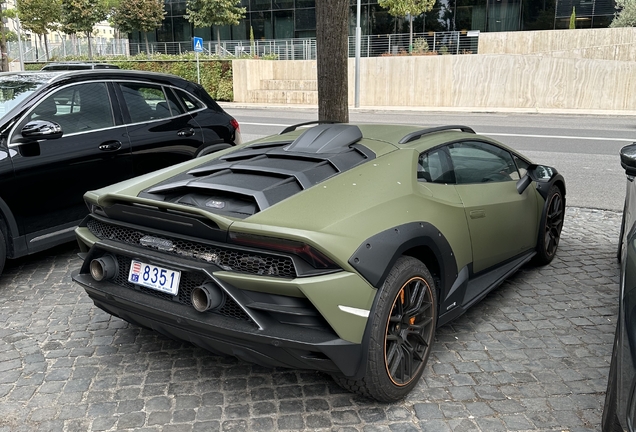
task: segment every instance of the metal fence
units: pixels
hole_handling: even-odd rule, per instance
[[[72,40],[68,39],[62,42],[48,42],[49,59],[61,60],[70,56],[76,57],[88,55],[88,39],[80,39]],[[91,39],[92,54],[95,56],[130,56],[128,39],[121,39],[99,40]],[[45,47],[30,40],[28,41],[22,41],[22,53],[23,61],[28,62],[44,62],[47,60]],[[8,57],[14,61],[19,61],[20,55],[19,42],[9,42],[7,46]]]
[[[409,34],[367,35],[361,37],[361,57],[371,57],[408,54],[410,50],[415,54],[425,55],[430,54],[476,54],[478,46],[478,33],[466,32],[430,32],[426,33],[414,33],[412,46],[409,51]],[[204,42],[204,54],[233,58],[255,57],[284,60],[311,60],[316,58],[316,38],[298,38],[296,39],[259,40],[224,40],[219,43],[211,40]],[[115,39],[108,41],[93,40],[91,45],[94,56],[132,56],[146,53],[146,43],[131,43],[126,39]],[[88,54],[88,44],[86,39],[49,43],[49,58],[63,59],[69,56],[84,56]],[[149,43],[150,54],[185,54],[193,51],[192,41],[183,42],[155,42]],[[47,61],[44,49],[30,42],[23,42],[23,59],[27,62]],[[8,45],[8,56],[13,59],[19,59],[18,42],[13,42]],[[349,37],[349,57],[355,57],[355,37]]]

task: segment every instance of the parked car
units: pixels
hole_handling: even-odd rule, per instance
[[[80,70],[105,69],[118,69],[120,67],[112,64],[104,63],[98,63],[76,62],[57,62],[55,63],[49,63],[43,66],[41,70],[46,71]]]
[[[7,258],[15,258],[43,250],[74,239],[74,229],[88,212],[82,197],[87,191],[184,161],[199,155],[240,144],[240,133],[237,121],[222,110],[201,86],[174,76],[141,72],[114,70],[95,70],[91,71],[14,73],[0,74],[0,274]]]
[[[636,174],[636,143],[621,148],[620,154],[622,167],[626,170],[627,180],[625,204],[619,241],[619,250],[618,257],[621,263],[619,298],[619,309],[613,347],[605,401],[602,420],[602,432],[622,432],[626,430],[633,432],[636,426],[636,291],[636,186],[633,181]]]
[[[395,401],[405,396],[419,381],[429,356],[437,328],[458,317],[533,257],[539,265],[549,263],[556,253],[564,217],[565,180],[554,168],[535,164],[511,149],[464,126],[427,128],[392,125],[319,124],[302,132],[291,126],[280,134],[84,195],[91,212],[76,231],[84,263],[73,276],[98,307],[125,320],[195,344],[214,352],[228,354],[263,365],[327,371],[346,389],[382,401]]]

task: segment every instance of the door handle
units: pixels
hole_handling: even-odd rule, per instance
[[[484,210],[474,210],[469,213],[471,219],[475,219],[482,218],[486,217],[486,214]]]
[[[180,137],[189,137],[195,134],[195,132],[193,128],[185,128],[178,131],[177,134]]]
[[[109,142],[105,142],[100,145],[99,144],[99,149],[103,151],[112,151],[119,150],[122,146],[121,142],[117,141],[107,141]]]

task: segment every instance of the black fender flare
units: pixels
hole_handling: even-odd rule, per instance
[[[349,264],[369,282],[373,287],[380,288],[397,259],[406,251],[415,247],[422,246],[428,247],[433,253],[439,265],[442,294],[445,290],[446,285],[450,285],[457,276],[457,263],[451,247],[444,235],[434,226],[427,222],[411,222],[382,231],[369,238],[363,242],[349,259]]]
[[[5,240],[7,248],[7,257],[12,258],[16,258],[28,254],[26,244],[24,241],[24,237],[20,237],[19,228],[14,216],[6,202],[0,197],[0,217],[5,223],[7,238]]]
[[[410,249],[420,246],[424,246],[430,249],[438,262],[440,283],[438,290],[440,304],[446,296],[458,274],[455,256],[449,243],[443,234],[434,226],[427,222],[412,222],[385,230],[367,239],[361,244],[348,261],[353,268],[375,288],[380,289],[397,259]],[[364,374],[367,360],[372,320],[368,318],[361,344],[361,358],[353,379],[360,379]],[[371,317],[376,309],[379,296],[376,295],[368,317]]]
[[[560,184],[563,193],[564,205],[565,203],[565,198],[566,194],[565,181],[563,176],[557,172],[554,168],[550,167],[554,172],[551,178],[546,182],[536,182],[536,188],[539,194],[546,200],[549,192],[552,186],[558,183]]]

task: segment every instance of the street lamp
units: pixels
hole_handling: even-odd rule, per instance
[[[361,33],[360,21],[361,19],[361,0],[357,0],[357,24],[355,34],[355,78],[354,105],[357,109],[359,107],[360,79],[360,55]]]

